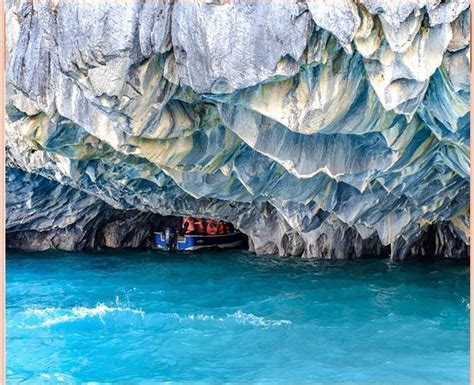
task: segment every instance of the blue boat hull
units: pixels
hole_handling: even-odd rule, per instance
[[[192,251],[204,249],[219,248],[221,249],[243,247],[246,239],[245,235],[239,232],[229,233],[231,234],[213,235],[192,235],[178,236],[175,242],[170,243],[166,241],[164,233],[160,232],[156,232],[154,235],[154,246],[158,249],[168,251],[172,250],[183,251]]]

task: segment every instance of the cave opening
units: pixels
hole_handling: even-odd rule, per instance
[[[395,260],[400,260],[415,259],[425,262],[432,262],[442,259],[469,261],[469,246],[465,239],[458,233],[447,223],[441,223],[428,225],[419,235],[408,240],[400,236],[392,245],[391,254],[391,258]]]

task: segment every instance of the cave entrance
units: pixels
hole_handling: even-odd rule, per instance
[[[168,251],[191,251],[211,249],[225,249],[248,248],[248,239],[246,235],[234,227],[231,222],[200,217],[185,216],[181,217],[179,225],[172,227],[167,227],[161,231],[155,232],[153,245],[156,249]]]

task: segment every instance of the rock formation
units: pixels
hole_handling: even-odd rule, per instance
[[[228,220],[249,236],[250,250],[257,252],[320,258],[352,258],[378,254],[396,259],[428,254],[467,258],[469,214],[469,4],[467,0],[415,0],[395,2],[387,0],[331,0],[259,1],[199,0],[102,2],[39,0],[8,0],[7,5],[7,143],[8,233],[10,246],[42,249],[53,247],[72,250],[105,246],[119,247],[144,245],[151,228],[170,219],[162,216],[197,215]]]

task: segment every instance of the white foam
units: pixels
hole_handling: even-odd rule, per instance
[[[102,303],[97,303],[96,307],[91,308],[85,307],[74,307],[70,309],[56,308],[27,308],[24,313],[26,317],[34,317],[39,318],[40,323],[29,327],[31,328],[42,327],[47,327],[58,324],[77,321],[88,318],[98,317],[103,322],[104,322],[103,318],[106,314],[127,312],[144,317],[144,312],[139,309],[134,309],[127,307],[109,307]]]
[[[231,314],[226,314],[225,317],[216,317],[212,315],[202,314],[189,314],[183,317],[179,316],[177,313],[173,313],[173,316],[177,318],[179,322],[194,321],[196,320],[201,321],[211,321],[224,322],[228,320],[231,320],[239,324],[246,325],[251,325],[266,328],[276,326],[289,325],[293,323],[290,320],[280,319],[277,320],[267,319],[263,317],[255,315],[251,313],[245,313],[240,310],[236,312]]]
[[[70,383],[75,382],[73,377],[67,374],[59,373],[53,373],[52,375],[47,373],[41,373],[39,376],[39,378],[51,380],[54,379],[60,382],[65,382]]]
[[[197,314],[188,314],[185,318],[185,320],[193,320],[208,321],[215,320],[219,321],[223,321],[223,319],[222,318],[218,318],[216,319],[213,315]]]
[[[245,313],[240,310],[228,316],[235,319],[239,323],[244,324],[250,324],[255,326],[264,327],[268,327],[286,325],[292,324],[291,321],[283,319],[275,320],[267,319],[263,317],[257,316],[251,313]]]

